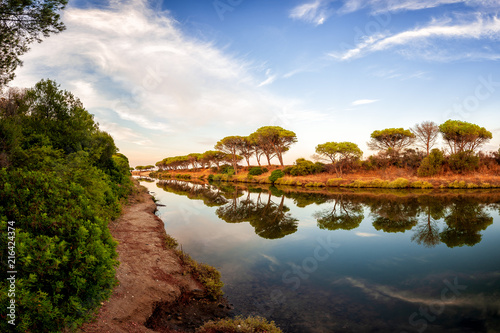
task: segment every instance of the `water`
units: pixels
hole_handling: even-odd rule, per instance
[[[500,191],[452,192],[401,192],[363,191],[359,192],[319,191],[298,192],[294,189],[248,188],[241,186],[195,184],[177,181],[150,182],[142,182],[165,207],[160,207],[159,214],[165,224],[166,231],[180,242],[184,250],[197,260],[215,266],[221,271],[225,294],[241,315],[260,315],[274,321],[286,332],[500,332]]]

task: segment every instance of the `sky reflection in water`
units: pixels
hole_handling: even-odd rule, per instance
[[[287,189],[200,185],[177,181],[163,181],[159,183],[142,182],[164,206],[158,210],[169,234],[179,240],[184,250],[200,261],[205,262],[220,269],[225,286],[224,291],[241,315],[259,314],[275,321],[286,332],[443,332],[498,332],[500,325],[500,217],[500,191],[451,194],[444,192],[433,195],[410,192],[366,192],[354,194],[350,192],[296,192]]]

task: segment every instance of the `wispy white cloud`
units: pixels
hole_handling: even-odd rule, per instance
[[[153,143],[157,147],[168,148],[175,133],[188,133],[193,130],[208,138],[234,134],[236,121],[242,129],[235,130],[245,132],[256,129],[275,115],[277,125],[281,125],[283,109],[287,110],[288,122],[311,116],[311,111],[302,110],[301,101],[274,95],[259,87],[272,83],[277,77],[269,72],[266,81],[258,80],[249,61],[234,56],[208,42],[197,40],[183,33],[182,26],[166,13],[159,13],[150,8],[146,0],[114,1],[109,7],[98,9],[81,9],[69,7],[62,14],[67,30],[63,33],[51,37],[36,45],[23,57],[24,66],[17,71],[17,78],[11,85],[29,87],[43,78],[50,77],[79,97],[89,111],[96,114],[96,119],[121,143],[140,145],[148,143],[144,138],[162,134],[164,139]],[[134,128],[134,132],[124,130],[127,126]],[[247,117],[245,123],[241,125],[241,117]],[[208,149],[213,148],[209,146],[198,149]]]
[[[334,12],[329,8],[329,4],[333,1],[331,0],[315,0],[315,1],[302,4],[296,7],[291,10],[289,16],[290,18],[305,21],[316,25],[320,25],[324,23]]]
[[[433,56],[428,52],[435,53],[440,57],[444,55],[435,51],[435,49],[439,50],[439,46],[431,43],[436,40],[462,39],[481,40],[485,39],[490,40],[497,40],[500,29],[500,19],[496,16],[489,17],[477,13],[475,21],[456,24],[452,24],[450,20],[434,20],[426,26],[417,28],[391,35],[385,35],[381,34],[368,37],[363,41],[354,47],[342,53],[337,53],[333,52],[328,55],[339,60],[348,60],[361,57],[369,53],[400,47],[402,53],[410,56],[419,54],[428,58]],[[471,57],[471,53],[464,53],[461,57]],[[476,57],[481,54],[475,53]],[[415,49],[415,53],[411,51]]]
[[[357,100],[353,102],[352,101],[352,106],[356,106],[370,104],[374,103],[380,100],[364,99],[359,99],[361,100]]]
[[[266,76],[267,78],[258,85],[259,87],[271,84],[272,83],[276,80],[277,76],[272,74],[270,69],[266,70]]]
[[[392,0],[346,0],[343,5],[338,11],[339,14],[346,14],[368,8],[373,15],[384,13],[393,13],[407,11],[414,11],[427,9],[454,4],[463,4],[466,6],[473,8],[489,9],[500,8],[500,3],[496,0],[428,0],[424,1],[420,0],[400,0],[396,1]]]

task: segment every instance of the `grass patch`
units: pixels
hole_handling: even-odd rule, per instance
[[[326,185],[324,183],[318,182],[310,182],[305,184],[305,187],[325,187]]]
[[[165,244],[167,249],[176,249],[179,245],[177,240],[171,236],[167,234],[165,234]]]
[[[410,184],[411,189],[412,188],[427,189],[433,188],[433,185],[430,183],[426,181],[415,181]]]
[[[216,321],[210,321],[206,323],[201,327],[197,329],[196,333],[258,333],[262,332],[271,333],[282,333],[282,330],[277,327],[273,321],[269,322],[264,318],[256,316],[257,317],[251,317],[245,318],[238,317],[234,319],[223,319]]]
[[[200,263],[197,262],[193,259],[186,253],[181,250],[176,250],[177,253],[185,269],[184,274],[190,274],[203,285],[207,293],[207,297],[213,300],[217,300],[223,295],[222,288],[224,284],[221,280],[221,276],[219,271],[215,268],[206,264]]]

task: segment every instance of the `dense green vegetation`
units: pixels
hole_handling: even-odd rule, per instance
[[[126,197],[132,189],[128,159],[118,151],[111,136],[101,130],[79,100],[69,92],[61,90],[54,81],[42,80],[29,90],[9,90],[0,101],[0,228],[5,236],[9,220],[15,228],[15,249],[17,277],[15,295],[16,309],[15,328],[16,332],[57,332],[74,330],[87,319],[110,293],[115,284],[116,246],[106,225],[120,214],[120,199]],[[3,275],[7,270],[7,240],[4,236],[0,242],[0,259]],[[0,306],[5,310],[10,300],[5,293],[0,293]],[[14,327],[2,319],[0,323],[0,331],[4,332]],[[7,291],[7,281],[2,277],[0,288]]]

